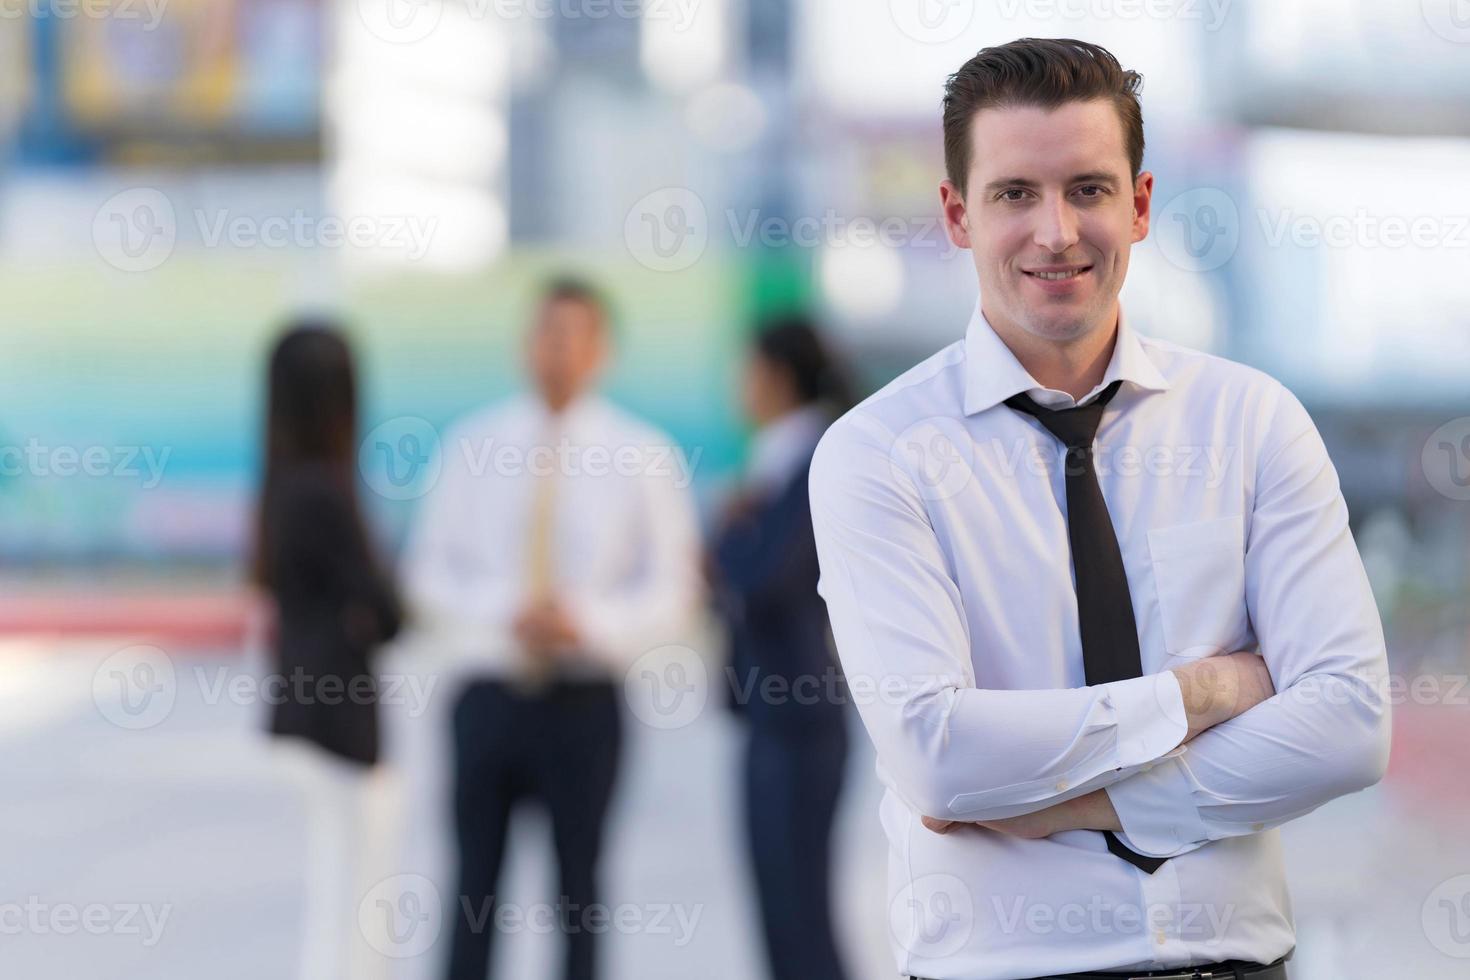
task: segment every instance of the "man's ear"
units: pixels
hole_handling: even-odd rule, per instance
[[[1154,181],[1152,172],[1142,171],[1135,183],[1133,194],[1133,219],[1132,240],[1136,243],[1146,238],[1150,226],[1151,212],[1151,200]]]
[[[951,242],[957,248],[971,248],[970,227],[970,218],[963,195],[952,181],[944,179],[939,186],[941,209],[946,231]]]

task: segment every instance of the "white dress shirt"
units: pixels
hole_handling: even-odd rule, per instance
[[[817,448],[809,482],[821,577],[841,662],[876,752],[885,794],[879,812],[888,842],[891,939],[900,973],[947,980],[1032,977],[1054,973],[1161,969],[1235,958],[1270,963],[1294,948],[1294,929],[1276,826],[1377,781],[1386,767],[1389,734],[1384,637],[1333,466],[1310,418],[1294,395],[1261,371],[1131,332],[1123,315],[1104,380],[1080,402],[1038,384],[995,333],[976,305],[966,336],[900,376],[834,423]],[[1036,421],[1002,404],[1020,391],[1051,408],[1085,404],[1119,378],[1125,383],[1104,412],[1095,444],[1096,466],[1129,581],[1145,676],[1088,687],[1085,680],[1065,512],[1064,447]],[[1179,681],[1166,668],[1210,655],[1254,648],[1265,657],[1278,694],[1188,742]],[[1033,841],[973,826],[939,836],[920,825],[921,816],[971,821],[1022,815],[1105,786],[1133,850],[1172,858],[1151,876],[1109,853],[1101,832],[1076,829]]]
[[[530,599],[527,579],[530,514],[538,478],[553,478],[553,591],[563,602],[585,640],[580,658],[557,666],[562,676],[615,679],[643,652],[681,639],[700,597],[698,524],[689,487],[692,467],[673,439],[597,395],[583,396],[554,418],[539,398],[524,394],[481,411],[452,426],[441,441],[442,470],[423,500],[403,559],[405,593],[416,620],[427,632],[434,647],[480,677],[521,677],[527,657],[513,636],[512,621]]]

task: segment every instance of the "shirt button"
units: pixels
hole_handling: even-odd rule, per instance
[[[1264,823],[1253,823],[1252,827],[1253,831],[1259,832],[1265,829]]]
[[[1156,943],[1160,945],[1165,944],[1167,936],[1163,930],[1156,930],[1154,937]]]
[[[1064,780],[1056,782],[1055,787],[1056,791],[1060,792],[1065,791],[1068,787],[1068,783]]]

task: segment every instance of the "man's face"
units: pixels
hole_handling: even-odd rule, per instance
[[[528,352],[529,368],[537,388],[548,404],[558,409],[571,401],[591,384],[602,367],[606,353],[606,336],[601,311],[589,303],[576,299],[555,299],[543,303],[529,337]]]
[[[1024,332],[1038,339],[1067,345],[1115,323],[1117,297],[1127,271],[1131,245],[1147,236],[1153,175],[1141,172],[1136,185],[1131,179],[1121,120],[1110,101],[1069,102],[1050,111],[1031,106],[982,110],[975,115],[971,129],[971,164],[963,199],[950,181],[942,182],[941,197],[947,227],[954,244],[972,249],[985,317],[1002,333]],[[1041,275],[1050,272],[1079,273],[1057,281]]]

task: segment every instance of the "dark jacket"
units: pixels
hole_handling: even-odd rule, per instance
[[[720,531],[712,549],[719,607],[730,633],[731,663],[721,679],[728,706],[757,724],[793,731],[822,729],[842,724],[841,707],[847,696],[828,638],[829,626],[825,604],[817,592],[819,570],[808,496],[809,465],[799,469],[778,492],[756,500]]]
[[[272,710],[271,732],[303,737],[345,758],[369,765],[377,761],[379,750],[376,682],[368,662],[375,646],[397,634],[401,621],[400,607],[391,585],[374,562],[350,495],[335,475],[321,467],[305,466],[282,478],[276,493],[275,518],[267,529],[269,574],[278,609],[276,648],[280,687],[267,687],[271,695],[282,695]]]

